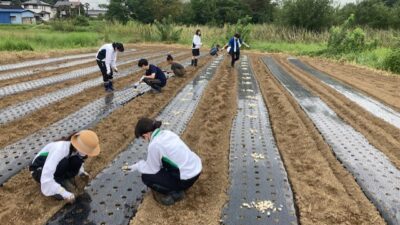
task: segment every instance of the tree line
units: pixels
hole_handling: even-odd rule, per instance
[[[176,0],[110,0],[108,7],[108,11],[106,18],[110,20],[116,20],[125,23],[130,20],[136,20],[145,23],[152,23],[166,17],[171,16],[175,23],[187,25],[196,24],[220,26],[224,24],[234,24],[240,19],[246,17],[250,17],[252,23],[272,23],[281,25],[305,28],[309,30],[319,31],[324,30],[332,26],[344,23],[349,16],[353,14],[355,15],[356,24],[376,28],[388,29],[389,28],[400,29],[400,0],[365,0],[347,4],[343,6],[335,5],[332,0],[281,0],[277,1],[267,0],[192,0],[188,1]]]

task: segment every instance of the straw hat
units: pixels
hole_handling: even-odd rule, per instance
[[[99,140],[97,135],[95,132],[88,130],[82,130],[72,136],[71,141],[72,145],[81,153],[85,154],[89,156],[97,156],[100,152]]]

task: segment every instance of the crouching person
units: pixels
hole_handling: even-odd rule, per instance
[[[149,142],[148,149],[148,153],[146,161],[142,160],[130,166],[126,166],[123,170],[134,171],[139,171],[142,175],[142,180],[148,187],[152,189],[153,195],[156,201],[164,205],[171,205],[184,198],[184,191],[191,187],[199,177],[202,169],[201,159],[195,153],[190,150],[186,144],[182,141],[178,135],[168,130],[160,130],[161,122],[147,118],[143,118],[138,121],[135,130],[135,135],[138,139],[140,137]]]
[[[173,55],[168,55],[167,57],[167,61],[170,66],[171,64],[171,69],[174,75],[178,77],[183,77],[185,75],[186,71],[185,69],[181,64],[174,62],[174,60],[172,56]]]
[[[74,180],[75,176],[79,175],[88,177],[90,175],[84,171],[84,160],[88,157],[97,156],[100,152],[99,139],[95,132],[88,130],[83,130],[72,135],[63,141],[58,141],[47,144],[35,157],[29,167],[34,180],[40,183],[42,193],[46,196],[52,196],[59,200],[65,200],[70,203],[74,201],[75,197],[71,189],[74,189]]]
[[[166,86],[167,80],[167,79],[163,71],[158,67],[152,64],[149,64],[147,60],[145,59],[140,59],[138,63],[139,67],[146,70],[144,75],[141,81],[145,83],[151,87],[154,91],[161,92],[162,87]]]

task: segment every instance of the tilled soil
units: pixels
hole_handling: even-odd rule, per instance
[[[400,75],[389,75],[384,72],[347,64],[344,63],[340,64],[326,60],[315,58],[301,58],[306,62],[313,67],[328,74],[337,79],[373,97],[382,102],[387,104],[400,111]]]
[[[9,53],[11,52],[6,51],[0,52],[0,65],[5,64],[13,64],[22,61],[45,59],[49,58],[62,57],[68,55],[81,54],[93,52],[94,53],[99,49],[97,48],[79,48],[81,49],[63,50],[53,50],[44,52],[40,51],[28,51],[12,52],[12,54]]]
[[[384,153],[393,163],[398,168],[400,168],[400,133],[399,129],[376,117],[358,105],[337,92],[317,79],[299,70],[297,70],[284,59],[280,58],[279,61],[285,68],[288,71],[306,87],[328,104],[328,106],[334,110],[338,115],[341,118],[366,137],[370,144],[374,145],[378,149]]]
[[[207,62],[211,58],[207,57],[199,60],[199,66],[195,69],[189,67],[187,75],[183,78],[174,78],[170,79],[162,94],[146,94],[132,101],[114,112],[109,116],[101,121],[93,130],[99,135],[102,151],[100,155],[93,159],[88,159],[85,163],[85,169],[93,176],[99,172],[115,158],[117,154],[127,147],[134,137],[134,127],[138,118],[145,116],[154,117],[161,109],[165,107],[168,103],[196,74]],[[0,218],[0,224],[8,225],[9,224],[43,224],[63,206],[64,202],[45,197],[40,192],[39,185],[33,181],[28,171],[26,169],[12,178],[0,188]]]
[[[273,132],[286,169],[294,194],[299,221],[303,225],[324,225],[341,224],[345,225],[372,224],[381,225],[386,224],[374,206],[366,197],[349,172],[342,166],[311,121],[293,98],[270,73],[268,69],[260,60],[261,54],[251,54],[251,62],[269,112]],[[231,125],[237,109],[237,71],[229,67],[228,57],[217,71],[214,78],[210,81],[198,106],[182,137],[186,144],[202,158],[203,166],[202,175],[192,188],[187,191],[185,199],[170,207],[164,207],[155,202],[150,194],[146,195],[131,224],[218,224],[223,206],[229,197],[227,191],[229,184],[228,168],[229,142]],[[144,116],[155,117],[169,102],[196,74],[211,58],[207,57],[200,60],[198,69],[189,68],[187,77],[181,78],[171,78],[162,94],[146,94],[135,99],[119,109],[93,127],[100,137],[102,150],[100,156],[86,161],[85,168],[93,177],[112,161],[134,138],[133,130],[138,118]],[[400,169],[400,133],[398,129],[373,116],[360,107],[318,80],[301,71],[287,62],[284,54],[273,54],[276,60],[303,85],[323,100],[344,120],[364,135],[375,146],[388,156],[396,166]],[[43,224],[65,204],[41,195],[39,185],[33,181],[26,168],[0,187],[0,224]],[[348,65],[337,64],[319,59],[304,59],[311,65],[395,108],[400,109],[399,78],[381,75],[373,71]],[[92,101],[105,95],[103,87],[99,86],[87,90],[37,111],[22,119],[0,127],[0,148],[13,142],[64,117]],[[90,79],[86,77],[3,98],[0,102],[0,108],[64,87]],[[115,85],[118,90],[137,80],[140,72],[115,81]],[[183,50],[181,46],[159,45],[137,45],[136,49],[173,49],[178,52]],[[82,191],[85,182],[77,178]],[[189,58],[188,54],[177,59]]]
[[[47,71],[42,71],[38,70],[38,72],[32,75],[15,78],[4,80],[0,83],[0,87],[2,87],[10,85],[33,80],[40,79],[44,78],[58,75],[83,68],[91,67],[93,66],[97,66],[96,59],[95,61],[94,57],[89,57],[91,58],[84,58],[81,60],[92,59],[92,61],[88,63],[81,64],[74,66]],[[119,55],[117,61],[121,61],[125,59],[131,59],[135,56],[139,56],[143,54],[147,54],[151,52],[146,52],[146,53],[141,51],[137,52],[138,51],[130,53],[125,54],[121,54]],[[61,63],[64,63],[73,61],[77,61],[75,60],[68,60]],[[21,70],[25,70],[28,68],[24,68]],[[152,52],[156,52],[154,49]],[[57,62],[58,65],[61,62]],[[41,67],[43,66],[42,64]]]
[[[3,147],[20,139],[28,135],[61,119],[83,107],[93,101],[106,95],[103,87],[101,86],[91,88],[87,89],[80,93],[63,99],[57,102],[36,111],[29,115],[0,126],[0,147]],[[142,71],[130,75],[119,79],[115,79],[114,83],[116,90],[121,89],[129,84],[138,80],[143,73]],[[177,60],[188,58],[188,56],[177,57]],[[167,65],[165,62],[158,65],[162,67]]]
[[[3,97],[0,102],[0,108],[4,108],[9,106],[15,104],[15,102],[21,102],[41,95],[44,93],[53,92],[53,91],[72,86],[86,81],[92,79],[97,78],[101,76],[100,69],[98,72],[92,73],[78,78],[72,79],[67,80],[62,82],[53,84],[39,88],[19,93]],[[134,64],[130,63],[132,64],[127,64],[119,66],[118,69],[121,71],[128,68],[137,66],[137,64],[132,65]],[[84,67],[73,67],[76,69],[82,68]],[[177,53],[180,50],[176,50]]]
[[[147,194],[143,202],[140,206],[135,218],[131,221],[131,225],[153,224],[155,225],[168,224],[219,224],[219,221],[223,205],[227,199],[226,191],[228,187],[228,166],[229,144],[230,129],[237,109],[236,99],[237,93],[237,71],[229,67],[229,59],[225,59],[222,66],[217,71],[214,78],[209,83],[205,93],[202,98],[196,111],[185,131],[182,137],[186,144],[201,157],[203,165],[203,171],[198,181],[186,193],[185,199],[170,207],[166,207],[159,204],[154,200],[150,193]]]
[[[328,225],[337,224],[385,224],[376,209],[365,196],[350,174],[343,168],[310,120],[291,96],[270,73],[266,66],[261,62],[259,57],[255,56],[252,61],[253,67],[269,111],[270,119],[277,144],[285,165],[295,198],[295,203],[298,209],[299,218],[302,225],[307,225],[324,224]]]

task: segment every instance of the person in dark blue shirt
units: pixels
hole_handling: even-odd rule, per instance
[[[140,59],[138,63],[139,67],[146,70],[144,75],[141,81],[145,82],[145,83],[158,92],[161,92],[162,87],[166,86],[167,80],[167,79],[163,71],[158,67],[152,64],[148,64],[148,60],[144,59]]]
[[[239,60],[240,56],[240,48],[242,44],[248,47],[250,47],[240,38],[240,34],[238,33],[236,33],[224,47],[225,49],[226,47],[228,51],[232,58],[231,65],[233,68],[236,61]]]

